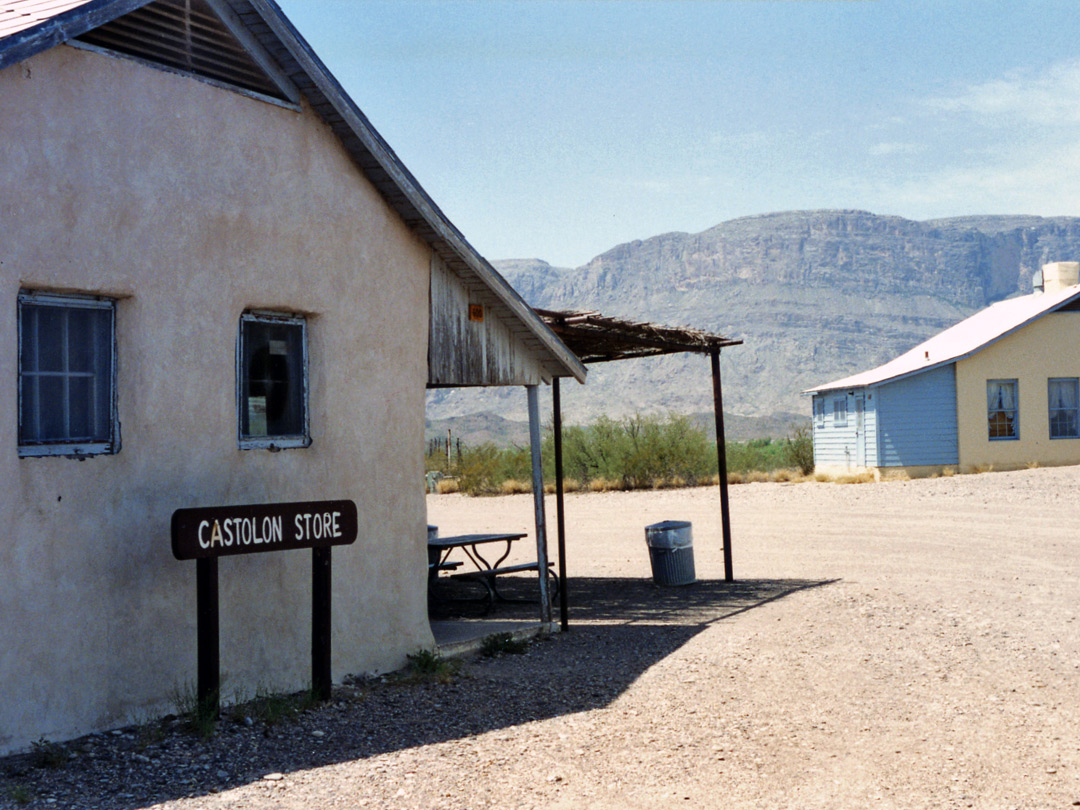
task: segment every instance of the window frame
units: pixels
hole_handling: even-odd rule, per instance
[[[987,400],[987,431],[988,441],[994,442],[999,441],[1018,441],[1020,437],[1019,410],[1019,386],[1017,378],[987,379],[987,387],[993,384],[1007,384],[1013,386],[1013,406],[1012,410],[998,409],[991,409]],[[1009,413],[1013,414],[1014,435],[1008,436],[991,436],[991,423],[992,413]]]
[[[1049,440],[1072,439],[1080,438],[1080,378],[1074,377],[1050,377],[1047,381],[1048,427]],[[1076,394],[1075,400],[1078,404],[1072,409],[1074,432],[1070,434],[1055,435],[1053,430],[1055,413],[1068,412],[1068,409],[1060,409],[1053,406],[1051,400],[1051,387],[1053,383],[1071,383]]]
[[[17,297],[16,329],[17,333],[16,389],[17,393],[17,451],[20,458],[63,456],[80,458],[119,453],[121,446],[117,401],[118,397],[118,349],[116,327],[117,299],[89,294],[43,292],[32,290],[20,290]],[[109,312],[109,387],[107,420],[109,436],[106,441],[71,441],[57,440],[25,441],[23,434],[24,369],[23,313],[25,307],[44,307],[102,310]]]
[[[846,427],[848,420],[847,394],[842,396],[833,398],[833,427]]]
[[[307,318],[301,315],[272,311],[250,310],[242,313],[238,324],[236,348],[236,420],[238,446],[240,450],[257,449],[277,450],[308,447],[312,443],[310,427],[308,331]],[[300,327],[301,361],[300,380],[301,384],[302,434],[256,436],[245,435],[243,431],[245,410],[249,405],[245,398],[244,361],[244,330],[247,323],[295,326]]]
[[[814,419],[816,427],[823,427],[825,423],[825,399],[822,395],[814,399]]]

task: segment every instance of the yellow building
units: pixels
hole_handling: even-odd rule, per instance
[[[1080,262],[1059,262],[1044,265],[1033,294],[999,302],[959,323],[883,366],[807,390],[812,395],[815,455],[818,470],[825,472],[902,470],[916,476],[949,468],[969,471],[1080,463],[1080,356],[1073,350],[1080,333]]]

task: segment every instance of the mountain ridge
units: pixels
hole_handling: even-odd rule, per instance
[[[920,221],[852,209],[760,213],[723,222],[698,233],[670,232],[614,246],[578,268],[558,268],[540,259],[510,259],[491,262],[532,306],[550,309],[596,309],[608,315],[678,326],[687,325],[743,340],[744,345],[725,350],[722,358],[725,409],[747,417],[809,412],[800,390],[880,364],[995,301],[1031,291],[1031,277],[1045,262],[1080,260],[1080,218],[1021,215],[975,215]],[[700,356],[678,355],[590,367],[588,386],[563,398],[568,421],[586,422],[602,413],[615,416],[670,410],[689,414],[711,408],[711,388]],[[429,417],[438,419],[486,410],[514,419],[523,418],[524,408],[512,391],[480,392],[448,389],[429,396]]]

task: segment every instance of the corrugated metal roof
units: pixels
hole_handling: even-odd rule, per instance
[[[439,254],[459,277],[477,282],[492,295],[494,312],[526,346],[535,339],[543,367],[550,376],[571,376],[583,382],[587,373],[584,365],[447,218],[379,134],[273,0],[211,0],[227,7],[273,59],[337,136],[359,168],[406,223]],[[145,0],[0,0],[0,20],[10,20],[10,27],[0,34],[0,70],[78,36],[152,2]],[[23,15],[33,7],[35,17]]]
[[[824,391],[872,386],[932,369],[962,359],[975,353],[1048,313],[1080,298],[1080,285],[1075,285],[1054,293],[1039,293],[998,302],[947,329],[896,358],[876,368],[805,390],[805,395]]]
[[[0,38],[22,31],[72,9],[86,4],[92,0],[6,0],[0,4]]]

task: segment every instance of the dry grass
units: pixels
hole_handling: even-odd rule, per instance
[[[872,473],[868,472],[837,476],[833,481],[838,484],[855,484],[874,483],[876,479]]]
[[[982,474],[992,472],[994,471],[994,464],[980,464],[973,467],[971,472],[974,474]]]
[[[445,478],[437,481],[437,490],[438,494],[450,494],[460,492],[460,488],[458,480],[454,478]]]
[[[674,489],[685,488],[687,484],[686,480],[680,476],[671,476],[673,477],[658,480],[654,482],[653,488],[658,490],[665,489]]]
[[[508,479],[499,484],[499,492],[504,495],[521,494],[530,493],[532,490],[531,483],[515,479]],[[545,485],[545,492],[549,491],[547,487],[550,487],[550,492],[554,493],[554,484]]]
[[[608,479],[600,477],[590,480],[588,490],[594,492],[603,492],[620,491],[624,488],[618,480]]]
[[[563,489],[564,493],[579,492],[582,488],[580,480],[575,478],[566,478],[563,482]],[[544,488],[545,494],[556,494],[557,488],[556,482],[552,481],[545,484]]]
[[[957,472],[956,468],[950,467],[944,467],[940,473],[941,477],[953,477]]]
[[[1040,462],[1032,460],[1034,461],[1028,461],[1025,466],[1028,469],[1037,469],[1041,467]]]
[[[774,482],[798,482],[806,479],[798,470],[786,468],[775,469],[771,474],[770,479]]]

